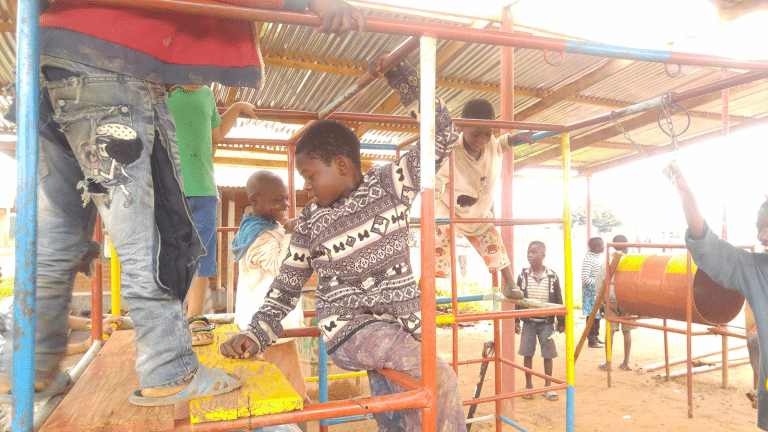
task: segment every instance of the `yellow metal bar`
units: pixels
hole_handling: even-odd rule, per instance
[[[367,371],[362,371],[360,372],[355,372],[343,374],[329,375],[328,380],[351,378],[367,376]],[[317,382],[319,379],[319,377],[306,377],[304,382]]]
[[[455,323],[455,316],[453,315],[439,315],[441,316],[436,316],[436,325],[448,324],[452,324]]]
[[[565,304],[567,311],[566,318],[566,380],[569,385],[574,386],[574,335],[573,331],[574,327],[573,312],[573,280],[572,257],[571,226],[571,221],[569,199],[570,161],[570,138],[569,133],[562,133],[562,152],[563,183],[564,191],[563,216],[564,250]]]
[[[121,302],[121,265],[113,245],[111,243],[110,246],[111,251],[110,258],[111,282],[111,314],[114,316],[121,316]]]

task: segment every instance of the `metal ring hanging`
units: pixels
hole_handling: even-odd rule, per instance
[[[560,53],[560,57],[559,62],[555,63],[549,60],[548,55],[549,51],[546,49],[544,49],[544,58],[547,63],[552,66],[558,66],[562,64],[564,60],[564,51],[557,51]]]
[[[691,124],[691,117],[689,111],[681,105],[674,104],[676,105],[672,105],[673,109],[678,108],[682,109],[685,113],[688,121],[685,128],[680,132],[675,135],[683,135],[689,128]],[[664,112],[664,110],[660,110],[657,121],[659,127],[667,136],[672,137],[672,135],[662,126],[661,121],[662,115]]]
[[[671,72],[670,67],[670,63],[665,63],[665,71],[668,76],[672,78],[678,77],[681,74],[682,68],[681,64],[677,64],[677,71],[674,73]]]

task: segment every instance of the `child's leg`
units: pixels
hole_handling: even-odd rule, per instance
[[[548,376],[552,376],[553,370],[553,359],[544,358],[543,360],[544,370],[545,374]],[[547,387],[551,385],[551,381],[547,378],[545,381],[545,387]]]
[[[399,386],[384,379],[380,379],[381,375],[372,370],[385,368],[403,372],[420,380],[422,376],[422,368],[421,343],[415,340],[400,325],[381,322],[369,325],[357,331],[330,356],[334,363],[347,370],[368,370],[371,383],[371,395],[376,396],[404,391]],[[452,369],[438,357],[436,366],[437,384],[437,432],[466,431],[466,426],[461,398],[458,387],[458,381]],[[421,414],[419,409],[400,411],[401,418],[398,427],[408,431],[421,431]],[[380,431],[391,431],[393,425],[381,416],[375,415]]]
[[[518,354],[524,357],[524,366],[532,370],[532,358],[535,353],[536,347],[536,338],[535,323],[530,321],[523,321],[522,324],[523,324],[520,338],[520,342]],[[532,377],[530,373],[526,373],[526,389],[533,389],[532,381]]]
[[[532,374],[531,374],[527,372],[525,373],[526,383],[526,389],[533,389],[532,378]],[[524,366],[530,369],[534,368],[533,367],[532,358],[534,357],[530,356],[525,356],[524,359]]]
[[[553,359],[558,356],[556,348],[555,342],[548,339],[554,331],[554,327],[553,324],[541,323],[537,323],[537,334],[541,350],[541,354],[544,360],[544,371],[547,376],[552,376],[553,368]],[[545,386],[551,386],[551,381],[547,379],[545,382]]]
[[[435,229],[436,234],[435,245],[435,278],[450,278],[451,274],[450,257],[450,242],[451,238],[450,233],[450,229],[448,225],[438,225]]]
[[[487,231],[478,236],[466,236],[470,243],[480,255],[491,272],[500,271],[503,279],[503,287],[502,292],[506,297],[514,299],[522,299],[524,294],[520,291],[515,282],[505,248],[500,235],[496,228],[492,224]]]

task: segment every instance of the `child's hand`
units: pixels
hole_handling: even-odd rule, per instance
[[[292,234],[297,224],[298,219],[296,218],[291,218],[293,219],[289,219],[282,225],[285,230],[286,234]]]
[[[675,161],[673,161],[666,167],[662,171],[665,176],[676,186],[678,191],[690,191],[689,187],[679,167]]]
[[[515,133],[510,134],[509,141],[513,144],[518,141],[524,141],[530,144],[535,142],[529,138],[535,133],[532,131],[519,131]]]
[[[103,333],[109,336],[113,335],[113,332],[122,328],[123,322],[123,318],[120,316],[105,315],[105,316],[102,322],[103,323],[102,328]]]
[[[245,115],[249,117],[254,119],[258,119],[257,115],[255,111],[255,106],[250,103],[246,102],[237,102],[231,106],[237,109],[241,115]]]
[[[341,0],[308,0],[308,9],[323,19],[323,24],[315,30],[319,32],[330,34],[335,34],[340,37],[344,36],[348,30],[357,29],[359,35],[362,35],[365,30],[365,18],[359,10]]]
[[[220,353],[226,357],[230,358],[245,359],[255,357],[263,352],[263,349],[251,338],[243,334],[239,334],[234,336],[220,346]]]
[[[518,323],[516,323],[515,326],[515,333],[519,335],[521,334],[522,328],[521,330],[521,325]]]
[[[381,78],[386,70],[383,70],[383,61],[390,52],[382,50],[380,51],[371,58],[368,63],[368,73],[372,76],[376,78]]]

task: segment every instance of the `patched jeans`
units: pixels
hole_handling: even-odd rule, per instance
[[[159,85],[57,58],[41,56],[40,141],[37,291],[35,382],[48,381],[57,370],[67,344],[69,307],[78,264],[89,249],[97,214],[101,217],[123,266],[122,295],[127,302],[135,324],[136,366],[142,388],[177,385],[196,371],[198,360],[192,349],[183,300],[197,271],[200,257],[204,252],[181,187],[181,174],[173,120],[165,101],[165,90]],[[12,350],[7,344],[3,349],[3,369],[10,369],[10,363],[5,360]]]

